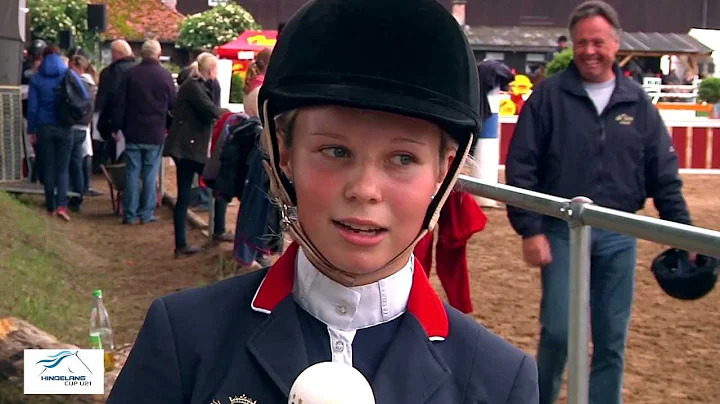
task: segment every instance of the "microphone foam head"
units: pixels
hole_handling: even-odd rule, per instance
[[[288,404],[375,404],[374,394],[367,380],[357,369],[345,364],[334,362],[320,362],[305,369],[297,378],[291,387]]]

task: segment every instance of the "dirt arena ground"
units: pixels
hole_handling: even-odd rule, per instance
[[[715,291],[702,300],[694,302],[675,301],[665,296],[655,282],[649,270],[651,259],[664,248],[641,240],[637,267],[636,290],[627,354],[624,398],[626,403],[654,404],[659,403],[720,403],[720,384],[716,380],[720,373],[720,292]],[[228,254],[230,247],[210,249],[196,256],[180,260],[172,259],[172,217],[169,208],[158,209],[161,222],[144,226],[121,226],[118,217],[111,214],[108,194],[102,197],[89,199],[84,213],[73,217],[71,237],[82,243],[97,255],[99,263],[97,269],[113,279],[113,286],[108,292],[110,308],[119,345],[133,342],[152,298],[178,290],[214,282],[218,276],[218,254]],[[534,355],[538,336],[538,310],[540,295],[540,275],[537,269],[527,267],[521,259],[519,238],[514,234],[507,221],[504,208],[487,210],[489,221],[487,228],[472,238],[468,250],[475,310],[474,316],[487,327]],[[699,226],[720,230],[720,202],[717,192],[720,187],[720,176],[684,176],[686,183],[685,193],[695,222]],[[238,204],[236,200],[228,212],[228,228],[234,229]],[[168,165],[166,180],[169,192],[174,195],[174,167]],[[191,231],[188,238],[196,243],[205,239],[199,231]],[[94,185],[107,190],[102,177],[95,177]],[[653,214],[654,210],[650,202],[644,214]],[[433,272],[433,282],[442,294]]]
[[[716,290],[702,300],[694,302],[676,301],[664,295],[649,270],[650,262],[664,247],[645,241],[639,241],[635,296],[626,359],[626,373],[624,385],[624,398],[626,403],[720,403],[720,384],[717,379],[720,374],[720,294]],[[475,309],[475,317],[486,326],[534,355],[539,333],[538,319],[540,295],[540,274],[538,269],[526,267],[521,258],[520,241],[509,226],[504,208],[486,210],[489,220],[487,228],[472,238],[468,250],[468,257]],[[720,200],[714,190],[720,188],[720,176],[685,175],[685,193],[695,225],[720,231]],[[643,214],[657,216],[650,200]],[[563,403],[567,391],[563,388]]]

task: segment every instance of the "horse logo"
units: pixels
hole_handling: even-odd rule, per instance
[[[38,376],[43,375],[46,371],[51,370],[49,373],[56,373],[78,375],[83,375],[92,374],[92,371],[78,355],[78,351],[73,352],[65,350],[56,354],[48,356],[44,359],[37,361],[35,365],[39,365],[43,368]]]

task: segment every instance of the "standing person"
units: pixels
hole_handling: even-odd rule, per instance
[[[687,224],[691,223],[678,172],[678,160],[669,135],[657,109],[650,102],[641,87],[621,73],[615,57],[619,47],[619,21],[615,9],[601,1],[588,1],[578,6],[571,14],[569,28],[573,44],[574,58],[567,70],[544,80],[532,93],[521,113],[510,144],[506,166],[507,184],[565,198],[587,196],[600,206],[631,212],[640,210],[648,197],[653,198],[661,218]],[[632,306],[636,257],[636,240],[632,237],[600,229],[592,229],[590,302],[593,350],[589,397],[592,403],[621,403],[625,345]],[[508,217],[514,229],[522,238],[523,257],[529,265],[542,268],[542,300],[540,306],[541,333],[537,356],[539,375],[540,403],[549,404],[557,399],[567,358],[569,316],[569,229],[564,221],[508,206]]]
[[[39,168],[43,170],[43,181],[45,196],[45,204],[48,214],[57,216],[69,222],[70,217],[67,211],[69,178],[69,165],[72,146],[71,127],[61,123],[56,112],[56,88],[62,83],[66,73],[67,67],[62,60],[59,49],[54,45],[49,45],[43,51],[43,58],[37,73],[34,74],[30,80],[28,98],[28,133],[32,143],[37,143],[42,162]]]
[[[72,148],[70,160],[70,186],[72,191],[79,195],[69,199],[68,207],[75,212],[79,212],[83,202],[83,198],[89,185],[89,177],[86,172],[85,156],[90,138],[90,127],[93,111],[91,109],[83,120],[72,126]],[[91,69],[88,59],[81,55],[75,55],[70,57],[69,68],[76,73],[81,80],[87,91],[90,100],[94,101],[96,90],[95,82],[90,73]]]
[[[123,224],[135,224],[138,220],[143,224],[158,221],[154,213],[157,202],[156,184],[158,172],[162,157],[162,148],[165,138],[168,114],[173,108],[176,96],[175,84],[170,72],[158,61],[162,51],[159,41],[149,40],[142,45],[141,52],[142,59],[141,63],[127,70],[121,85],[111,129],[113,133],[121,130],[126,142],[125,154],[126,160],[126,181],[123,196]],[[142,190],[138,182],[139,178],[142,182]]]
[[[546,61],[549,62],[553,60],[557,54],[561,53],[566,49],[568,48],[568,41],[566,36],[565,35],[561,35],[557,38],[556,47],[553,51],[548,53],[546,56]]]
[[[202,173],[209,156],[209,148],[213,122],[221,116],[221,110],[213,103],[211,91],[204,82],[217,78],[217,58],[210,53],[203,53],[198,57],[197,76],[191,76],[185,79],[178,92],[177,107],[174,112],[174,119],[165,143],[164,155],[172,157],[176,164],[177,198],[173,216],[175,235],[175,258],[194,254],[202,250],[200,246],[188,245],[186,231],[187,210],[189,206],[193,180],[195,175]],[[224,230],[225,225],[216,223],[215,227]]]
[[[100,169],[100,165],[107,161],[116,162],[116,152],[115,143],[112,138],[113,125],[113,112],[116,107],[120,91],[120,85],[127,70],[136,65],[135,57],[129,44],[124,40],[115,40],[110,45],[112,63],[101,71],[98,86],[94,109],[98,115],[96,126],[102,141],[94,141],[94,148],[93,171],[97,173]]]
[[[267,169],[274,203],[286,214],[286,225],[295,241],[270,268],[157,299],[150,308],[132,350],[108,398],[108,403],[190,403],[229,402],[287,403],[291,387],[300,373],[315,363],[332,361],[355,367],[369,381],[378,404],[537,403],[536,364],[531,357],[481,326],[478,322],[441,301],[412,252],[416,243],[432,228],[480,126],[477,69],[471,47],[455,18],[435,0],[312,0],[295,15],[284,28],[259,95]],[[358,49],[370,49],[383,64],[368,63]],[[360,34],[367,25],[383,33],[383,40]],[[334,51],[332,59],[324,58],[329,48]]]
[[[23,64],[23,73],[21,79],[21,85],[28,85],[28,90],[31,77],[38,71],[42,61],[43,56],[43,51],[47,45],[43,40],[35,40],[28,46],[26,58]],[[38,149],[39,147],[35,137],[31,138],[28,133],[26,137],[25,142],[30,164],[27,168],[30,172],[30,183],[38,182],[42,183],[41,156]],[[28,115],[28,96],[26,95],[22,101],[22,108],[23,116],[27,121]]]
[[[255,117],[259,116],[258,99],[258,94],[263,83],[270,59],[271,55],[271,49],[264,49],[258,53],[255,60],[249,65],[244,88],[245,95],[243,104],[247,115],[251,117]]]

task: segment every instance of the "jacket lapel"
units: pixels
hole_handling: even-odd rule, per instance
[[[265,371],[287,398],[293,383],[299,374],[309,366],[305,344],[297,314],[294,301],[292,296],[288,296],[279,303],[268,317],[258,328],[249,339],[247,345],[249,350]]]
[[[426,403],[433,395],[450,377],[450,372],[448,367],[436,352],[423,327],[415,316],[410,313],[405,313],[396,335],[379,367],[372,384],[378,404],[389,403],[399,404],[404,403]]]

